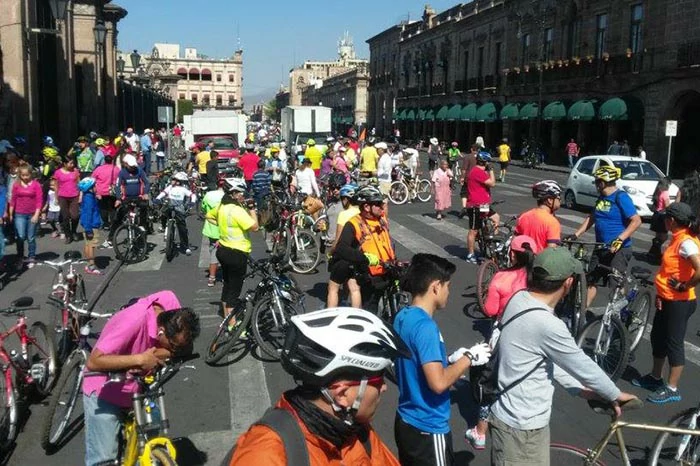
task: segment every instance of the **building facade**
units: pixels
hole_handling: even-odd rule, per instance
[[[493,149],[506,136],[517,151],[524,139],[539,140],[552,160],[563,159],[565,143],[573,137],[587,154],[604,153],[613,140],[627,140],[634,154],[640,146],[664,169],[668,140],[664,132],[666,120],[678,120],[678,136],[674,140],[671,168],[679,173],[698,164],[695,153],[700,144],[700,67],[700,3],[669,0],[477,0],[437,13],[427,6],[421,20],[394,26],[369,39],[370,52],[369,125],[377,128],[377,133],[386,135],[397,126],[404,138],[416,140],[434,136],[468,145],[480,134]]]
[[[2,84],[0,91],[0,139],[20,135],[28,139],[28,150],[37,150],[44,135],[51,135],[60,147],[67,147],[76,136],[92,131],[116,131],[119,125],[117,117],[118,93],[119,89],[116,70],[117,24],[127,15],[127,11],[115,4],[101,0],[74,0],[70,2],[53,2],[67,9],[58,19],[49,0],[3,0],[0,18],[0,48]]]

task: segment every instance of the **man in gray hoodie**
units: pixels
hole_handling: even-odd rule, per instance
[[[515,294],[506,307],[501,322],[506,323],[523,311],[536,309],[518,317],[518,321],[504,329],[500,336],[499,346],[498,383],[499,390],[516,383],[501,395],[491,408],[490,425],[492,440],[492,465],[549,465],[549,425],[555,381],[562,385],[569,393],[587,399],[601,399],[613,402],[625,402],[637,397],[620,391],[604,372],[576,344],[564,323],[554,313],[554,307],[572,288],[574,274],[582,272],[581,265],[566,248],[548,248],[536,257],[533,266],[531,283],[528,289]]]

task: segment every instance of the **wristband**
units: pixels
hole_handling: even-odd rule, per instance
[[[475,359],[473,355],[468,351],[467,351],[463,354],[466,356],[470,359],[471,362],[474,362]]]

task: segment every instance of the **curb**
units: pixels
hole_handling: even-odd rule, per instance
[[[113,268],[106,276],[105,274],[103,281],[99,285],[96,290],[93,291],[89,298],[88,303],[87,311],[90,312],[93,310],[98,301],[104,293],[108,285],[120,269],[124,262],[118,259],[117,262]]]
[[[565,174],[569,174],[571,170],[565,167],[548,165],[541,165],[534,168],[529,168],[535,170],[551,171]],[[527,168],[519,161],[510,161],[511,164],[520,168]]]

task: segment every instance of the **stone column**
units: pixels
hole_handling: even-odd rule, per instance
[[[104,57],[103,70],[103,79],[105,83],[103,100],[104,104],[105,120],[102,129],[114,134],[120,123],[116,121],[118,116],[117,107],[117,74],[116,67],[117,35],[116,22],[109,21],[104,24],[107,28],[107,33],[105,41],[103,59]]]
[[[96,24],[96,8],[93,0],[81,0],[73,2],[73,30],[74,52],[73,58],[76,69],[76,75],[80,76],[79,83],[82,88],[75,88],[78,95],[77,102],[81,104],[76,109],[78,117],[78,132],[85,134],[93,130],[98,130],[102,121],[102,108],[98,96],[102,97],[98,82],[100,61],[98,59],[93,28]]]
[[[59,147],[68,147],[76,137],[77,129],[75,87],[75,72],[73,56],[73,14],[72,3],[69,4],[65,19],[61,25],[62,34],[59,38],[57,52],[57,57],[58,69],[56,70],[57,88],[61,90],[58,96],[58,114],[62,116],[58,121],[59,134],[54,136]]]

